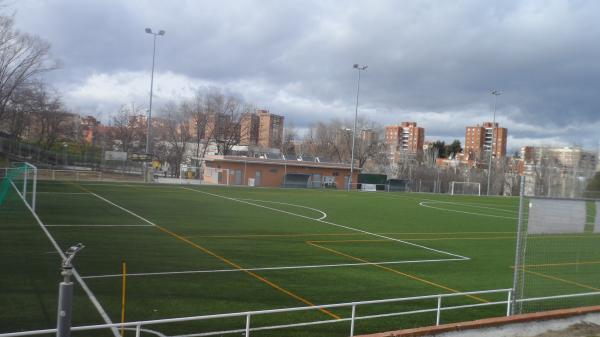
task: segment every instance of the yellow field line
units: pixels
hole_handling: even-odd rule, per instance
[[[323,246],[317,244],[312,241],[306,241],[306,243],[313,246],[333,253],[338,255],[352,259],[358,261],[371,264],[376,267],[386,270],[423,283],[449,291],[455,293],[459,293],[461,291],[439,284],[419,277],[414,275],[399,271],[395,269],[384,266],[379,264],[373,263],[365,259],[357,257]],[[482,298],[476,296],[470,295],[466,295],[466,296],[481,302],[487,303],[488,301]]]
[[[156,227],[161,231],[170,235],[207,254],[212,256],[233,267],[244,272],[245,273],[270,286],[275,289],[312,307],[316,306],[315,304],[304,298],[286,289],[263,277],[251,271],[247,270],[236,263],[224,257],[177,234],[165,228],[155,224]],[[341,317],[323,308],[317,309],[331,317],[339,320]],[[74,185],[87,192],[92,193],[92,192],[79,185],[75,184]]]
[[[191,241],[167,229],[160,226],[157,226],[158,229],[202,251],[207,254],[212,256],[233,267],[244,272],[249,275],[288,295],[310,306],[316,306],[315,304],[304,298],[286,289],[251,271],[247,270],[236,263],[226,258],[215,253],[210,250]],[[320,311],[336,319],[341,319],[341,317],[323,308],[319,308]]]
[[[600,291],[600,288],[596,288],[588,285],[572,281],[557,277],[538,272],[531,271],[526,269],[523,269],[525,272],[549,279],[574,285],[592,290],[599,291]]]

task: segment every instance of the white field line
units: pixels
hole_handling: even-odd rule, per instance
[[[151,225],[45,225],[45,227],[154,227]]]
[[[158,227],[158,225],[143,217],[123,207],[114,203],[107,199],[95,193],[91,192],[90,193],[90,194],[114,206],[135,217],[147,223],[151,226]]]
[[[446,204],[459,205],[473,208],[486,209],[504,212],[513,213],[513,214],[518,212],[518,210],[516,209],[510,209],[495,207],[485,206],[481,206],[484,204],[474,203],[453,202],[449,201],[439,201],[427,199],[422,200],[425,202]]]
[[[456,210],[438,207],[432,206],[428,204],[435,203],[440,203],[436,201],[423,201],[418,204],[421,206],[438,210],[453,212],[466,214],[473,215],[488,217],[500,218],[507,219],[515,220],[519,219],[515,217],[511,217],[496,215],[488,214],[473,212]],[[445,202],[443,203],[447,203],[449,202]]]
[[[335,264],[308,265],[292,266],[268,267],[247,268],[239,269],[226,269],[204,270],[175,271],[169,272],[157,272],[135,273],[127,273],[127,277],[136,276],[154,276],[167,275],[190,274],[215,273],[254,271],[277,271],[284,270],[307,269],[329,268],[342,267],[363,266],[380,265],[408,264],[437,262],[458,261],[462,261],[465,259],[457,258],[450,258],[446,259],[414,260],[386,261],[382,262],[353,263]],[[106,274],[104,275],[92,275],[82,277],[86,279],[109,278],[122,277],[122,274]]]
[[[264,200],[252,199],[242,198],[238,198],[238,200],[252,201],[259,202],[263,202],[277,204],[286,205],[307,209],[312,210],[321,214],[323,215],[319,218],[313,220],[322,220],[326,218],[327,217],[327,213],[323,211],[318,209],[296,204],[272,201]]]
[[[96,308],[102,318],[106,324],[112,324],[112,321],[95,296],[89,288],[78,272],[74,267],[72,271],[74,277],[80,285],[92,303]],[[14,184],[15,183],[11,182],[12,186],[23,201],[25,205],[33,216],[42,230],[50,241],[60,256],[63,261],[67,258],[56,241],[50,233],[45,227],[44,224],[33,209],[29,205],[25,198]],[[116,328],[111,328],[112,331],[115,337],[119,337],[120,336]]]
[[[216,197],[247,204],[275,211],[311,220],[342,228],[362,233],[381,238],[406,244],[407,245],[416,247],[435,252],[451,256],[465,260],[469,260],[471,258],[460,255],[437,249],[394,238],[347,226],[324,220],[320,220],[303,215],[255,203],[243,200],[225,196],[207,192],[185,187],[180,187],[183,189]]]
[[[46,191],[36,191],[36,194],[58,194],[75,195],[88,194],[88,192],[64,192]],[[27,192],[28,194],[32,194],[34,192]]]
[[[127,276],[140,276],[182,274],[205,273],[234,272],[240,271],[281,270],[300,269],[323,268],[372,265],[377,264],[397,264],[420,263],[435,262],[460,261],[469,259],[456,254],[446,253],[458,257],[456,258],[421,260],[388,261],[379,263],[357,263],[335,264],[318,265],[296,266],[270,267],[264,267],[252,268],[211,270],[189,271],[163,272],[137,273],[128,273]],[[121,206],[116,204],[105,198],[91,191],[90,194],[122,210],[127,213],[136,217],[152,226],[158,227],[155,223]],[[263,207],[287,213],[309,219],[322,222],[324,221],[321,220],[273,208],[266,206],[255,204],[256,206]],[[109,274],[107,275],[97,275],[85,276],[85,278],[102,278],[123,276],[120,274]],[[393,239],[393,241],[398,241],[402,242],[404,241]],[[375,235],[385,238],[385,236]],[[419,247],[420,245],[412,244]],[[241,202],[247,202],[239,200]]]

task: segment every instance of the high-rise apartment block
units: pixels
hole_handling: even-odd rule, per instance
[[[385,141],[392,153],[396,152],[419,153],[423,151],[425,132],[424,128],[418,127],[416,122],[403,122],[398,125],[385,126]]]
[[[485,122],[483,125],[471,126],[466,127],[465,141],[464,146],[464,152],[469,159],[483,159],[490,150],[493,149],[493,157],[498,158],[502,158],[506,156],[507,136],[508,132],[506,128],[501,128],[498,123]]]
[[[283,134],[284,118],[285,117],[273,114],[266,110],[257,110],[257,114],[259,119],[258,146],[266,148],[279,148],[282,143]]]
[[[259,134],[260,117],[256,114],[250,113],[246,113],[242,115],[240,122],[240,145],[254,145],[258,144]]]

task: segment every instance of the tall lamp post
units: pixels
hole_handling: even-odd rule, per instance
[[[495,132],[495,126],[496,112],[497,100],[498,96],[502,94],[499,90],[493,90],[489,93],[494,96],[493,113],[492,131],[491,138],[490,148],[489,161],[488,169],[487,192],[488,197],[490,194],[490,190],[492,171],[492,162],[495,139],[494,140]]]
[[[364,65],[354,64],[353,68],[357,70],[358,74],[357,87],[356,99],[355,114],[353,130],[352,137],[351,160],[350,175],[348,182],[347,190],[350,191],[352,185],[352,181],[354,168],[354,160],[355,144],[356,134],[357,122],[358,104],[359,100],[360,84],[361,72],[367,69],[368,65]]]
[[[149,155],[150,151],[151,127],[152,108],[153,92],[153,83],[155,64],[156,44],[156,40],[157,36],[164,36],[165,32],[164,30],[160,30],[156,33],[153,32],[151,28],[145,28],[145,32],[149,34],[153,35],[153,50],[152,63],[151,78],[150,91],[149,106],[147,122],[147,128],[146,147],[145,151],[147,156]],[[144,181],[147,181],[148,177],[148,172],[144,172]],[[148,165],[144,165],[145,169],[148,170]]]
[[[147,122],[147,129],[146,150],[146,154],[149,154],[150,150],[150,143],[151,123],[152,111],[153,89],[153,82],[155,65],[156,45],[156,40],[157,36],[165,36],[165,30],[159,30],[158,33],[154,33],[151,28],[146,28],[145,31],[147,33],[153,35],[153,54],[152,61],[151,80],[150,91],[149,108]]]

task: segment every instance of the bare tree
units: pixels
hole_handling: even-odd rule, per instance
[[[352,140],[353,130],[346,126],[353,124],[348,121],[345,122],[338,119],[334,119],[326,123],[320,122],[310,126],[309,131],[306,135],[304,141],[305,147],[309,149],[311,155],[328,158],[338,162],[350,162],[352,150]],[[358,163],[359,167],[363,167],[371,159],[378,155],[384,149],[380,141],[381,128],[371,121],[365,118],[362,118],[357,121],[357,129],[355,143],[355,159]]]
[[[243,105],[240,99],[231,95],[226,95],[219,93],[214,93],[209,96],[208,107],[208,137],[217,144],[218,154],[227,155],[231,153],[231,149],[240,142],[241,117],[247,106]]]
[[[134,107],[122,106],[116,115],[112,119],[112,139],[120,141],[122,151],[129,153],[133,148],[134,142],[139,141],[143,138],[145,121],[136,113],[138,112]]]
[[[293,124],[289,123],[284,130],[282,143],[280,151],[283,154],[290,157],[294,157],[296,155],[295,150],[295,141],[297,140],[298,136]]]
[[[57,93],[49,91],[43,83],[37,83],[30,92],[31,96],[30,106],[33,119],[32,123],[35,130],[33,132],[37,137],[37,141],[43,148],[47,150],[53,147],[60,137],[65,138],[72,135],[72,129],[73,125],[69,125],[69,120],[76,116],[67,112],[66,111],[60,98]]]
[[[11,100],[19,88],[26,86],[33,77],[43,72],[54,69],[58,66],[49,60],[49,53],[50,45],[38,37],[23,33],[15,29],[14,24],[14,18],[11,16],[0,16],[0,121],[7,117],[8,111]]]
[[[186,113],[186,109],[183,105],[178,107],[173,103],[169,103],[163,109],[163,114],[167,114],[167,135],[166,159],[175,177],[179,177],[180,173],[179,169],[184,160],[184,158],[187,148],[188,142],[191,140],[190,129],[191,122],[189,117]]]

